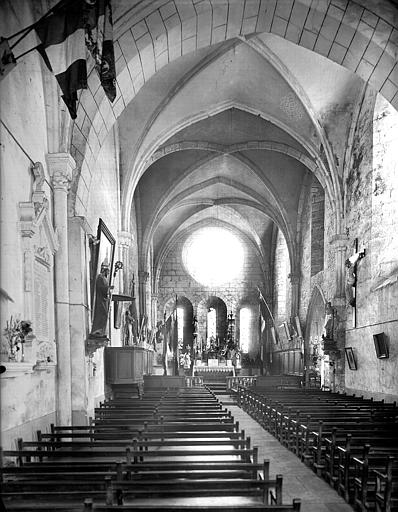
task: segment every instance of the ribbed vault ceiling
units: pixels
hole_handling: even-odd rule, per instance
[[[312,172],[341,174],[347,137],[351,126],[352,115],[362,87],[361,79],[329,61],[302,48],[296,48],[293,60],[291,43],[268,34],[257,39],[258,46],[266,49],[263,53],[239,40],[230,41],[189,54],[164,67],[149,80],[125,109],[119,119],[119,136],[121,147],[121,187],[134,187],[137,201],[144,255],[152,244],[155,261],[159,262],[173,243],[201,225],[224,224],[246,236],[256,247],[266,263],[270,256],[269,250],[275,226],[283,231],[288,242],[295,241],[301,199],[308,193]],[[324,145],[328,145],[333,157],[332,162],[325,157]]]

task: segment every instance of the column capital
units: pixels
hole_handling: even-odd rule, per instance
[[[148,280],[149,276],[149,272],[140,270],[138,273],[139,281],[141,283],[146,283]]]
[[[349,241],[349,237],[345,234],[338,234],[333,236],[330,240],[330,244],[336,248],[338,250],[343,250],[347,248]]]
[[[133,241],[133,236],[130,232],[126,231],[118,231],[117,236],[118,238],[118,242],[120,246],[126,248],[130,247]]]
[[[62,190],[67,191],[69,190],[72,179],[73,170],[77,167],[74,158],[68,153],[48,153],[46,156],[46,160],[50,176],[51,176],[54,189]]]

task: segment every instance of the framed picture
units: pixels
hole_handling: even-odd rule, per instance
[[[93,263],[91,279],[91,287],[92,311],[94,311],[94,305],[93,303],[95,295],[95,286],[96,278],[101,270],[101,265],[105,264],[109,266],[109,275],[108,279],[110,284],[113,276],[114,257],[115,245],[115,240],[111,233],[101,218],[99,221],[97,232],[97,239],[95,247],[95,252],[93,256]]]
[[[354,352],[352,347],[347,347],[346,349],[345,347],[345,352],[348,364],[350,370],[357,370],[357,363],[355,357]]]

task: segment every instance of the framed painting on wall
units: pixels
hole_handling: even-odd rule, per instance
[[[352,347],[347,347],[346,349],[345,347],[345,352],[348,364],[350,370],[357,370],[357,363],[356,361],[354,352]]]

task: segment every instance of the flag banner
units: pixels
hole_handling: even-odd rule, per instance
[[[165,343],[167,343],[168,347],[168,349],[171,353],[172,349],[172,338],[171,334],[172,328],[172,319],[171,314],[166,321],[165,326]]]
[[[132,299],[128,309],[129,310],[130,318],[132,329],[132,334],[133,340],[132,340],[134,344],[138,342],[138,316],[136,304],[136,300],[133,296]]]
[[[41,42],[37,48],[50,71],[54,73],[61,90],[63,99],[73,120],[77,117],[77,90],[87,89],[87,73],[86,52],[88,48],[95,60],[95,65],[100,77],[101,84],[111,102],[116,98],[116,80],[113,38],[111,0],[66,0],[60,2],[52,11],[35,25],[35,30]]]
[[[168,360],[169,352],[170,326],[170,322],[166,321],[163,325],[163,367],[164,375],[168,374],[167,364]]]
[[[110,0],[98,0],[93,2],[93,8],[87,11],[89,18],[86,24],[86,31],[85,35],[86,45],[95,61],[95,66],[100,78],[101,84],[109,100],[113,102],[116,96],[116,78],[113,37],[112,9]]]
[[[143,315],[141,321],[141,323],[139,333],[139,340],[142,341],[147,338],[147,325],[148,319],[147,315]]]
[[[122,318],[122,312],[123,308],[121,303],[117,301],[118,302],[113,302],[114,310],[114,327],[115,329],[119,329],[121,328]]]
[[[71,0],[60,3],[54,11],[37,23],[35,30],[41,42],[38,49],[50,71],[54,73],[61,90],[63,99],[73,120],[77,117],[77,90],[87,88],[86,50],[85,45],[85,23],[83,13],[85,3],[80,0]]]
[[[176,353],[178,348],[178,325],[177,314],[176,311],[173,315],[172,330],[172,342],[173,352]]]
[[[178,328],[177,309],[175,309],[173,313],[172,334],[173,357],[174,365],[174,375],[178,375],[179,361],[178,339]]]
[[[16,61],[14,56],[10,49],[8,41],[5,39],[0,39],[0,80],[6,76],[16,65]]]

